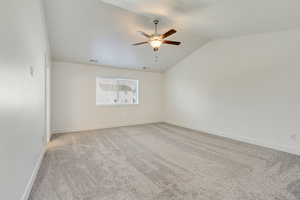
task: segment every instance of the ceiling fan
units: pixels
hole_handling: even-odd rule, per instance
[[[181,42],[166,40],[164,39],[172,35],[177,32],[176,30],[172,29],[163,34],[158,34],[157,29],[157,25],[159,22],[159,20],[154,20],[155,28],[155,33],[151,35],[148,34],[144,32],[140,31],[139,32],[144,36],[148,38],[148,41],[142,42],[137,43],[133,44],[135,46],[149,43],[153,48],[154,51],[158,51],[161,45],[162,44],[179,45],[181,44]]]

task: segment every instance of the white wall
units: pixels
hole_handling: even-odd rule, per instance
[[[300,31],[281,32],[248,36],[232,39],[213,41],[198,50],[171,69],[166,74],[165,87],[166,97],[165,101],[166,107],[166,122],[190,128],[249,142],[267,146],[295,153],[300,153],[300,94],[299,90],[300,82]]]
[[[26,188],[30,181],[32,175],[42,153],[45,145],[45,107],[45,61],[44,56],[48,51],[48,47],[44,21],[40,0],[29,0],[25,1],[13,0],[1,0],[0,3],[0,132],[0,199],[11,200],[20,200],[26,192]],[[33,69],[33,77],[30,73],[30,65]]]
[[[86,130],[113,127],[146,123],[157,122],[162,121],[162,102],[163,80],[163,75],[159,73],[148,72],[109,68],[93,65],[78,64],[59,62],[54,62],[52,66],[52,131],[55,133],[70,131]],[[139,79],[139,105],[104,106],[96,106],[96,76],[103,77],[115,77]]]

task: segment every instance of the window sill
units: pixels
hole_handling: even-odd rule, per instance
[[[141,104],[96,104],[97,107],[118,107],[133,106],[137,106]]]

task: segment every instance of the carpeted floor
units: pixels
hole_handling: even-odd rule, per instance
[[[53,138],[49,146],[31,194],[30,200],[300,200],[300,157],[264,148],[198,132],[162,123],[154,124],[124,127],[58,135]]]

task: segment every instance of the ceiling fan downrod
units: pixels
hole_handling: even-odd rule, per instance
[[[153,22],[155,25],[155,35],[157,35],[157,26],[159,22],[160,21],[156,19],[156,20],[153,21]]]

